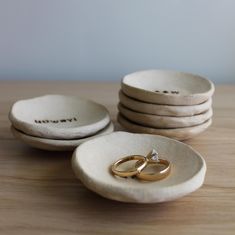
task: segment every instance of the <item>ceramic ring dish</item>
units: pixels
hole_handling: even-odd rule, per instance
[[[212,117],[212,109],[210,109],[204,113],[193,116],[185,117],[178,117],[166,116],[164,117],[156,115],[146,114],[141,113],[130,110],[126,108],[123,105],[119,104],[118,107],[119,111],[121,112],[123,116],[139,124],[143,124],[143,125],[152,127],[161,128],[176,128],[192,126],[198,125],[204,122]]]
[[[12,124],[12,131],[15,137],[32,146],[35,147],[47,150],[72,150],[81,143],[97,136],[107,134],[113,132],[113,124],[111,123],[109,113],[105,107],[92,101],[73,96],[55,95],[46,95],[39,97],[17,101],[12,107],[9,114],[9,118]]]
[[[123,127],[129,131],[136,133],[143,133],[159,135],[165,136],[171,138],[173,138],[177,140],[186,140],[194,137],[205,131],[212,123],[211,119],[208,120],[204,123],[200,125],[189,127],[180,128],[176,128],[170,129],[172,128],[165,129],[157,128],[153,128],[136,124],[130,121],[125,118],[120,114],[118,114],[117,120]]]
[[[73,171],[86,187],[100,195],[107,198],[123,202],[142,203],[155,203],[174,200],[184,196],[198,189],[203,184],[206,171],[206,164],[202,156],[189,146],[178,141],[165,137],[155,135],[141,134],[135,134],[124,132],[114,132],[114,133],[88,141],[79,146],[74,152],[72,160]],[[138,180],[134,178],[122,178],[112,175],[110,171],[110,165],[117,160],[125,156],[134,154],[145,155],[153,148],[156,149],[161,157],[171,162],[172,166],[170,175],[163,179],[158,181],[147,182]]]
[[[101,130],[102,131],[97,132],[95,136],[91,136],[78,139],[64,140],[53,139],[49,139],[38,137],[28,135],[16,129],[15,129],[12,125],[11,130],[13,134],[16,138],[21,140],[27,144],[33,147],[45,150],[56,151],[70,151],[75,149],[78,145],[96,137],[111,133],[114,129],[114,127],[113,123],[109,123],[108,126]]]
[[[92,101],[70,96],[56,95],[47,95],[30,99],[18,101],[13,105],[9,115],[9,117],[15,128],[23,132],[34,136],[41,137],[59,139],[68,139],[79,138],[91,135],[103,128],[110,122],[110,118],[108,112],[105,107]]]
[[[206,130],[210,126],[212,122],[211,120],[213,115],[212,106],[212,96],[214,92],[214,84],[209,80],[200,76],[182,72],[158,70],[148,70],[134,73],[125,76],[122,81],[119,93],[119,103],[118,108],[119,112],[118,121],[126,130],[133,132],[158,134],[181,140],[192,138]]]
[[[122,104],[129,109],[137,112],[156,115],[163,116],[184,117],[191,116],[203,113],[210,109],[212,104],[212,99],[210,98],[206,101],[200,104],[194,105],[187,105],[189,106],[181,105],[180,106],[174,105],[161,105],[150,103],[142,102],[140,101],[127,96],[120,90],[119,94],[119,98],[121,103]]]
[[[214,86],[212,82],[207,79],[200,76],[187,73],[173,71],[157,70],[148,70],[146,71],[142,71],[130,74],[124,77],[122,81],[122,90],[126,95],[136,99],[142,101],[159,104],[176,105],[193,105],[200,104],[204,102],[210,98],[214,92]]]

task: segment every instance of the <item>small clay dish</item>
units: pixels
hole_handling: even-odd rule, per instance
[[[206,163],[202,156],[191,147],[178,141],[168,138],[160,136],[144,134],[133,134],[125,132],[114,132],[114,133],[93,139],[79,146],[75,151],[73,155],[72,162],[73,169],[76,175],[86,187],[100,195],[107,198],[123,202],[138,203],[154,203],[170,201],[180,198],[189,194],[200,188],[204,181],[206,170]],[[119,159],[129,155],[145,155],[153,149],[157,149],[159,157],[168,160],[171,164],[171,172],[166,178],[156,181],[142,181],[135,178],[123,178],[115,176],[111,173],[110,166]]]
[[[52,151],[69,151],[73,150],[82,143],[102,135],[110,134],[114,129],[114,127],[112,123],[111,123],[106,127],[94,135],[87,137],[79,139],[67,140],[49,139],[32,136],[26,134],[16,129],[15,129],[12,125],[11,130],[14,136],[18,139],[32,147],[34,147],[40,149]]]
[[[139,133],[143,133],[159,135],[165,136],[179,140],[186,140],[194,137],[205,131],[211,124],[212,120],[210,119],[199,125],[190,127],[180,128],[172,128],[166,129],[156,128],[152,128],[147,126],[139,125],[127,119],[120,114],[118,114],[118,118],[117,116],[118,121],[127,131]]]
[[[214,92],[214,87],[213,83],[209,80],[200,76],[187,73],[173,71],[157,70],[147,70],[133,73],[125,76],[122,81],[122,91],[128,96],[136,99],[142,101],[151,103],[173,105],[193,105],[200,104],[204,102],[210,98]]]
[[[60,95],[47,95],[44,96],[18,101],[13,105],[9,114],[9,118],[15,128],[29,135],[45,138],[60,139],[76,139],[86,137],[94,134],[104,128],[110,121],[109,113],[105,107],[92,101],[76,97]]]
[[[129,120],[141,125],[147,126],[155,128],[176,128],[189,127],[201,124],[203,123],[212,117],[213,113],[211,108],[207,111],[201,114],[196,115],[187,117],[181,117],[163,116],[148,114],[141,113],[139,112],[133,111],[127,108],[119,103],[118,108],[120,113]]]
[[[206,101],[203,103],[196,105],[179,106],[175,105],[162,105],[150,103],[142,102],[127,96],[120,90],[119,93],[119,98],[121,103],[129,109],[137,112],[162,116],[172,116],[176,117],[191,116],[203,113],[207,111],[212,105],[212,99],[210,98]]]

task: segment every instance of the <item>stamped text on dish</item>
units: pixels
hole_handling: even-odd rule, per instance
[[[75,117],[71,118],[62,119],[54,120],[46,120],[48,119],[44,120],[34,120],[34,122],[39,124],[52,123],[59,123],[72,122],[77,121],[77,118]]]

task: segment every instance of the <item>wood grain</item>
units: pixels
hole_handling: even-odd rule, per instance
[[[140,234],[235,234],[235,101],[235,86],[217,86],[213,101],[214,113],[213,124],[205,133],[187,142],[203,155],[207,163],[208,169],[205,184],[201,189],[190,195],[174,202],[147,205],[125,204],[105,199],[87,190],[75,177],[72,171],[70,162],[71,158],[71,152],[58,153],[42,151],[31,148],[14,139],[9,130],[10,124],[7,117],[10,107],[16,100],[50,93],[76,95],[92,99],[105,105],[110,111],[113,119],[116,119],[119,84],[115,83],[70,82],[26,81],[0,81],[0,234],[53,234]]]

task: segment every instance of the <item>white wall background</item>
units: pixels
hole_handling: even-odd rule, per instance
[[[118,80],[125,74],[138,70],[153,68],[163,68],[187,71],[204,75],[216,82],[235,82],[235,0],[229,0],[0,0],[0,79],[43,79]]]

